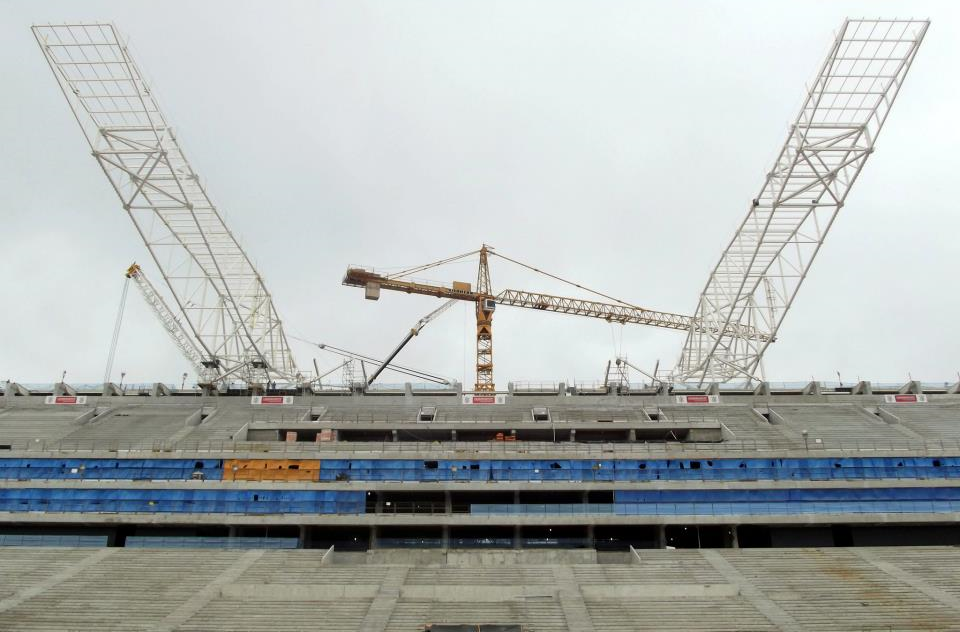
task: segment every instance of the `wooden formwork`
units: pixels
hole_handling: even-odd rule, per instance
[[[319,481],[320,461],[315,459],[226,459],[224,463],[223,481]]]

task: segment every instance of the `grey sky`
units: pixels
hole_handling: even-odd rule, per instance
[[[114,21],[125,35],[209,191],[264,276],[290,334],[380,356],[392,348],[417,319],[440,304],[429,297],[384,294],[378,304],[364,301],[360,290],[339,285],[348,262],[387,267],[422,263],[490,244],[505,254],[646,307],[691,314],[708,275],[770,167],[810,80],[844,17],[931,17],[933,24],[873,154],[765,360],[770,379],[898,379],[955,380],[960,369],[960,340],[955,334],[960,297],[956,287],[960,224],[952,187],[958,175],[960,18],[953,2],[306,2],[0,2],[0,67],[4,95],[0,120],[0,261],[5,289],[0,312],[0,379],[50,383],[65,369],[71,382],[101,380],[126,265],[148,260],[146,251],[93,158],[28,28],[34,22]],[[683,334],[504,307],[493,320],[496,381],[597,380],[617,341],[635,364],[674,364]],[[174,381],[187,367],[135,292],[131,291],[115,367],[131,381]],[[473,384],[473,313],[467,305],[455,308],[424,330],[398,360]],[[493,286],[564,293],[571,290],[493,259]],[[294,340],[299,364],[333,366],[336,359]],[[474,265],[432,270],[429,279],[475,281]]]

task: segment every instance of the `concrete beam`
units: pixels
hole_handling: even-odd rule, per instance
[[[803,388],[802,393],[804,395],[814,395],[818,396],[822,394],[820,383],[817,381],[811,381]]]
[[[771,394],[769,382],[760,382],[754,390],[753,393],[754,396],[763,397],[769,397]]]
[[[856,395],[873,395],[872,386],[870,381],[860,381],[852,388],[851,394]]]
[[[64,582],[68,581],[88,568],[95,565],[120,549],[113,548],[104,548],[50,576],[44,580],[0,600],[0,613],[6,612],[20,605],[24,602],[40,595]]]
[[[11,397],[19,396],[28,397],[31,395],[30,391],[23,386],[15,382],[7,381],[5,385],[5,391],[4,393],[5,397]]]
[[[170,396],[172,393],[170,388],[166,385],[162,383],[158,382],[153,384],[151,391],[151,397]]]
[[[210,601],[220,596],[222,589],[235,583],[237,579],[257,561],[263,556],[265,550],[252,550],[245,553],[205,587],[192,595],[189,599],[162,619],[153,629],[158,632],[168,632],[177,629],[206,606]]]
[[[718,551],[702,549],[701,553],[709,564],[729,581],[739,587],[741,595],[748,601],[778,629],[787,632],[791,631],[802,632],[802,626],[787,612],[771,599],[722,555]]]
[[[59,382],[54,385],[54,396],[77,396],[77,392],[74,388],[67,384],[63,382]]]
[[[911,380],[902,386],[898,391],[899,394],[922,394],[922,389],[920,381],[915,380]]]
[[[882,407],[877,407],[877,415],[887,423],[890,424],[900,424],[901,422],[900,418],[888,411]]]
[[[580,587],[570,566],[566,565],[553,567],[554,582],[558,590],[558,600],[568,627],[579,632],[591,632],[595,630]]]
[[[904,583],[933,600],[956,611],[960,616],[960,597],[950,593],[932,584],[925,579],[903,569],[895,564],[880,559],[875,551],[857,547],[849,549],[849,551],[890,576]]]
[[[393,611],[400,597],[400,592],[405,582],[410,567],[394,567],[387,570],[376,596],[373,600],[360,626],[360,632],[382,632],[386,629]]]
[[[117,396],[123,396],[123,391],[116,383],[110,382],[103,385],[102,395],[106,397]]]

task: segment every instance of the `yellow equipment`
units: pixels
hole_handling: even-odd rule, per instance
[[[378,300],[381,289],[474,302],[476,311],[476,373],[475,392],[494,392],[492,321],[493,313],[498,304],[515,306],[602,319],[610,322],[639,324],[684,331],[701,329],[701,322],[690,316],[646,309],[594,291],[495,252],[491,247],[484,245],[480,249],[385,276],[367,268],[349,267],[342,282],[346,285],[365,288],[366,299]],[[609,303],[510,289],[494,294],[491,287],[488,258],[491,254],[568,284],[597,294],[615,302]],[[479,253],[479,264],[475,291],[466,282],[454,282],[448,286],[401,279],[401,277],[465,258]],[[743,327],[742,335],[751,339],[768,340],[768,335],[750,327]]]

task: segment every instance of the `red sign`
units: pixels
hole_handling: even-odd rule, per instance
[[[259,402],[263,405],[282,405],[284,402],[284,396],[262,396]]]
[[[688,403],[709,403],[709,396],[705,395],[687,395],[686,399]]]
[[[472,403],[477,404],[496,404],[496,396],[473,396],[472,399]]]
[[[57,404],[77,404],[77,396],[56,396],[54,403]]]
[[[917,395],[913,394],[898,394],[894,396],[895,402],[900,403],[914,403],[918,401]]]

